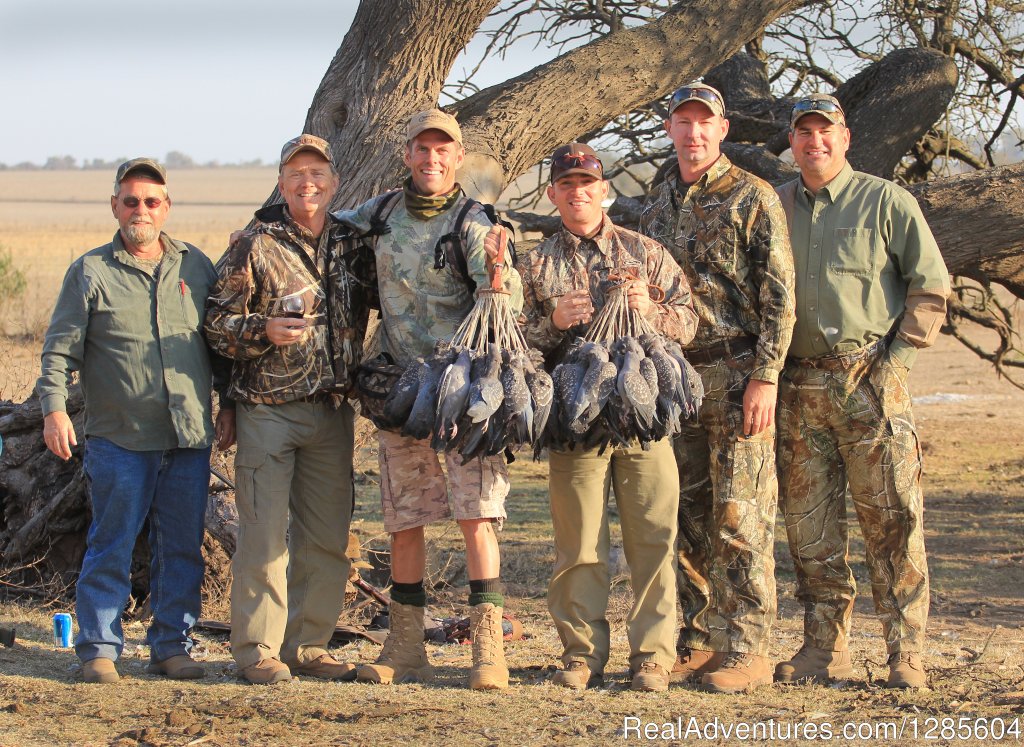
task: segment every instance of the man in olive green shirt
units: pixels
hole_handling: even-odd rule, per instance
[[[45,339],[41,374],[36,386],[44,416],[44,441],[53,454],[67,461],[79,441],[65,407],[72,373],[79,371],[85,400],[85,473],[88,480],[92,517],[75,599],[79,630],[75,645],[85,682],[107,683],[119,680],[114,664],[124,647],[120,618],[131,589],[130,566],[136,538],[148,518],[152,558],[150,584],[153,618],[147,636],[151,652],[150,672],[180,679],[202,677],[204,670],[191,659],[189,631],[199,616],[204,565],[201,551],[214,427],[211,418],[212,363],[201,331],[206,298],[216,278],[212,262],[195,247],[170,238],[161,231],[171,206],[162,165],[141,157],[124,163],[117,171],[110,208],[121,226],[110,243],[84,254],[68,269]],[[234,415],[223,411],[217,422],[218,445],[224,449],[233,441]]]
[[[845,496],[848,485],[864,538],[876,611],[881,619],[889,657],[888,687],[924,687],[927,679],[920,659],[928,611],[928,576],[922,529],[921,454],[906,379],[918,349],[933,343],[943,320],[950,283],[940,252],[914,198],[894,183],[852,170],[845,158],[851,138],[838,100],[818,93],[799,101],[793,109],[789,139],[801,176],[778,189],[789,225],[796,270],[796,323],[787,363],[780,379],[779,460],[781,502],[798,580],[797,595],[804,605],[804,645],[792,659],[776,666],[777,682],[828,681],[853,676],[848,643],[856,586],[849,562]]]

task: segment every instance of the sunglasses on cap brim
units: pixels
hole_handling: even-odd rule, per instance
[[[837,104],[828,100],[812,99],[805,99],[798,102],[793,109],[793,116],[816,112],[838,113],[845,118],[844,110]]]
[[[696,99],[700,100],[719,109],[724,110],[724,103],[720,97],[713,91],[705,88],[688,87],[684,87],[677,90],[673,95],[669,104],[669,112],[672,112],[685,101]]]
[[[552,171],[560,172],[574,168],[582,168],[588,170],[597,172],[599,174],[603,171],[603,167],[600,161],[597,157],[587,154],[579,153],[566,153],[552,160]]]

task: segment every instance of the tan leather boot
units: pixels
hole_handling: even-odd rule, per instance
[[[119,681],[120,678],[112,659],[102,657],[98,657],[82,663],[82,678],[84,682],[96,684],[109,684]]]
[[[719,668],[703,675],[701,682],[704,689],[711,692],[726,693],[750,692],[758,687],[772,682],[772,669],[766,657],[730,651],[725,657]]]
[[[471,689],[504,689],[508,687],[509,672],[505,660],[503,649],[502,608],[489,603],[482,603],[471,607],[470,627],[473,663],[469,681]]]
[[[603,673],[593,673],[585,661],[573,659],[566,663],[563,668],[556,671],[552,677],[552,685],[582,690],[587,688],[600,686],[603,682]]]
[[[677,649],[677,659],[673,666],[670,676],[671,682],[680,682],[697,679],[707,672],[716,669],[723,661],[725,654],[720,652],[708,651],[684,647]]]
[[[927,687],[927,676],[919,654],[910,652],[895,652],[887,658],[890,671],[886,684],[886,688],[908,688],[919,689]]]
[[[380,654],[374,663],[361,665],[357,670],[356,679],[361,682],[385,684],[398,684],[410,682],[427,682],[433,678],[433,670],[427,658],[424,642],[424,620],[425,608],[393,602],[390,606],[390,631]]]
[[[777,683],[794,683],[803,681],[824,682],[847,679],[854,675],[849,650],[829,650],[804,645],[790,660],[777,665],[774,678]]]
[[[641,664],[639,671],[632,672],[631,690],[645,692],[663,692],[669,690],[670,677],[669,672],[663,667],[653,661],[646,661]]]

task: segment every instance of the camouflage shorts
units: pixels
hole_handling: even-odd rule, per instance
[[[392,533],[421,526],[452,516],[457,520],[487,518],[495,520],[499,531],[506,516],[503,505],[511,487],[503,456],[477,457],[463,467],[459,454],[445,455],[445,471],[441,466],[440,455],[431,449],[428,441],[414,439],[391,432],[378,431],[382,505],[385,531]],[[451,508],[449,508],[449,491],[451,495]]]

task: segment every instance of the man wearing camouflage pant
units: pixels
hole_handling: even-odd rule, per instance
[[[673,443],[680,477],[678,594],[684,611],[674,675],[683,679],[700,678],[704,688],[719,692],[741,692],[771,682],[772,672],[767,656],[769,633],[776,611],[773,548],[777,495],[774,421],[778,377],[789,344],[793,323],[793,264],[784,217],[777,196],[766,182],[732,165],[719,149],[729,129],[721,93],[707,85],[692,82],[673,93],[665,127],[676,148],[677,161],[663,183],[649,195],[639,229],[667,247],[687,275],[699,321],[696,335],[685,354],[702,376],[706,395],[697,421],[686,423]]]
[[[925,687],[927,678],[920,659],[928,611],[928,577],[922,528],[921,451],[912,415],[907,376],[918,349],[932,344],[944,318],[950,281],[936,243],[913,196],[891,182],[851,170],[845,156],[851,139],[839,101],[817,93],[798,102],[793,109],[789,139],[801,176],[778,189],[790,227],[797,272],[797,323],[780,386],[780,486],[789,542],[798,578],[797,596],[804,604],[804,645],[790,661],[779,664],[775,675],[778,682],[825,681],[852,676],[848,640],[856,587],[849,565],[845,494],[848,486],[864,539],[876,611],[881,618],[889,659],[888,687]]]

